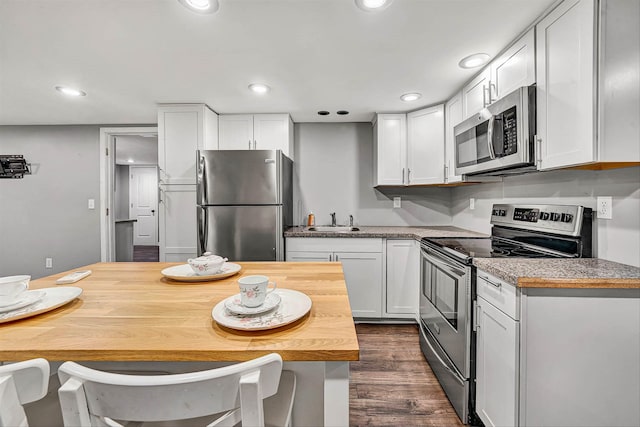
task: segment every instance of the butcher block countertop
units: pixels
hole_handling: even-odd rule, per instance
[[[608,289],[623,288],[640,289],[640,268],[628,265],[595,258],[565,259],[548,258],[544,259],[508,258],[474,258],[473,263],[478,268],[516,286],[523,288],[589,288]]]
[[[359,359],[359,348],[342,269],[341,263],[241,262],[242,270],[234,276],[222,280],[206,282],[176,282],[163,277],[160,270],[178,263],[98,263],[32,281],[29,289],[60,286],[54,280],[72,271],[88,269],[94,271],[90,276],[71,285],[82,288],[83,292],[76,300],[55,310],[32,317],[0,324],[0,361],[22,360],[41,356],[50,360],[135,361],[244,361],[273,352],[279,353],[285,361],[354,361]],[[313,301],[310,312],[294,323],[275,329],[260,331],[238,331],[219,326],[212,318],[211,311],[216,304],[239,291],[236,281],[242,275],[265,274],[282,289],[292,289],[305,293]]]
[[[414,239],[419,240],[423,238],[450,237],[488,237],[488,235],[452,226],[433,226],[429,227],[415,226],[357,226],[360,231],[338,232],[327,232],[309,231],[309,227],[293,227],[284,232],[285,237],[303,237],[308,238],[312,237],[355,238],[391,238]]]

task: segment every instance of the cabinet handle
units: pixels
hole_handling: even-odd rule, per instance
[[[330,262],[333,261],[333,257],[332,259],[333,255],[331,253],[329,256],[329,260]]]
[[[249,140],[248,143],[248,149],[251,150],[251,140]]]
[[[405,168],[402,168],[402,183],[404,186],[405,182]]]
[[[537,134],[535,139],[536,149],[536,155],[537,157],[536,162],[539,168],[541,166],[542,160],[542,138],[537,137]]]
[[[488,283],[499,289],[500,287],[501,289],[502,284],[500,283],[493,282],[493,281],[486,277],[480,276],[481,278],[482,279]]]
[[[490,81],[489,88],[489,103],[491,103],[497,100],[497,89],[495,83],[491,82]],[[494,99],[493,94],[495,94],[496,95]],[[492,89],[493,87],[493,91]]]
[[[407,170],[407,185],[411,184],[410,183],[410,175],[411,171],[409,167]]]
[[[487,106],[488,105],[486,99],[486,97],[487,87],[483,85],[482,94],[483,92],[483,108]]]
[[[444,166],[444,182],[447,183],[448,181],[449,174],[448,173],[448,167],[445,163]]]
[[[253,149],[255,150],[257,145],[257,141],[255,139],[254,141],[254,145]]]

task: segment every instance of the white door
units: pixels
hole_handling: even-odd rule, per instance
[[[491,83],[493,100],[499,99],[522,86],[528,86],[536,82],[535,75],[535,38],[533,27],[527,34],[520,39],[497,59],[493,62],[491,67],[492,73]]]
[[[491,103],[489,90],[490,86],[491,71],[489,67],[488,67],[462,89],[463,102],[463,120],[477,113]]]
[[[407,133],[406,124],[406,114],[379,114],[377,118],[376,129],[376,147],[377,173],[375,185],[406,185],[406,137]]]
[[[258,114],[253,117],[254,140],[254,149],[263,150],[275,150],[279,149],[288,155],[289,139],[289,116],[286,114]]]
[[[444,136],[444,105],[427,108],[407,114],[407,178],[406,183],[410,185],[437,184],[444,183],[445,145]]]
[[[380,318],[382,313],[382,253],[364,253],[334,252],[334,261],[342,262],[343,270],[353,317],[376,318]]]
[[[455,148],[454,127],[461,122],[463,118],[462,98],[462,94],[460,91],[446,103],[445,110],[445,118],[446,124],[445,133],[445,137],[446,179],[447,184],[462,181],[461,175],[455,175]]]
[[[419,246],[415,240],[387,240],[386,273],[387,273],[386,288],[386,307],[385,314],[391,315],[388,317],[407,317],[411,318],[415,317],[418,311],[420,272],[420,254]]]
[[[219,143],[219,150],[244,150],[255,149],[254,145],[253,124],[253,115],[240,115],[232,114],[230,115],[221,115],[218,117]]]
[[[130,218],[138,220],[134,224],[134,245],[158,245],[158,210],[157,191],[158,187],[156,166],[130,166]]]

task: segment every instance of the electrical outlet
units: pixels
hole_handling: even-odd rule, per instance
[[[469,200],[470,204],[469,202],[469,208],[470,210],[474,210],[475,208],[475,200],[474,198],[470,198]]]
[[[605,197],[597,197],[597,219],[612,219],[612,197],[607,196]]]
[[[46,258],[45,261],[45,268],[52,268],[52,258]]]
[[[401,208],[401,197],[394,197],[393,200],[393,208]]]

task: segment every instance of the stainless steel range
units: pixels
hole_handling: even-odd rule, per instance
[[[490,238],[424,238],[421,243],[420,345],[425,356],[461,420],[466,423],[479,423],[475,413],[475,334],[473,330],[473,302],[476,296],[476,271],[472,264],[473,258],[504,257],[538,258],[545,257],[592,257],[592,209],[579,206],[557,205],[516,205],[498,204],[493,206],[491,219],[492,229]]]

